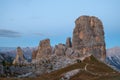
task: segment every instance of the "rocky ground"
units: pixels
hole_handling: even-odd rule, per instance
[[[90,56],[88,57],[81,62],[78,62],[63,68],[53,71],[50,73],[45,73],[36,77],[32,78],[9,78],[9,80],[22,80],[20,79],[25,80],[119,80],[120,78],[120,73],[119,73],[108,66],[102,62],[98,60],[93,56]],[[5,78],[1,78],[1,80],[8,80]]]

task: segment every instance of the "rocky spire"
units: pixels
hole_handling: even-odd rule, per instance
[[[66,40],[66,47],[70,47],[68,48],[72,47],[71,38],[69,36]]]
[[[25,61],[25,57],[24,57],[22,49],[19,47],[17,47],[17,53],[15,58],[13,62],[13,64],[15,64],[22,65]]]
[[[38,52],[36,58],[37,59],[41,58],[45,56],[49,56],[52,52],[52,48],[50,44],[50,40],[49,39],[45,39],[45,40],[40,41],[40,43],[38,47]]]
[[[104,36],[103,25],[101,21],[97,17],[89,16],[82,16],[78,18],[75,22],[75,27],[73,33],[72,44],[72,48],[76,50],[78,50],[81,52],[79,53],[86,54],[90,54],[90,53],[99,58],[99,59],[103,59],[104,60],[106,56],[106,52],[105,45]]]

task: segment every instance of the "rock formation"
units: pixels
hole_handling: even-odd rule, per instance
[[[25,58],[26,56],[24,57],[22,49],[19,46],[17,49],[17,54],[12,64],[23,65],[25,64],[25,66],[16,66],[18,67],[12,66],[10,67],[11,73],[18,76],[19,77],[23,77],[27,76],[31,77],[31,74],[36,77],[36,76],[41,75],[45,73],[49,73],[52,71],[54,71],[65,67],[71,65],[75,63],[79,63],[83,64],[81,66],[85,65],[85,67],[84,69],[75,69],[71,71],[64,73],[61,76],[61,80],[68,79],[82,71],[86,71],[86,67],[88,63],[88,61],[93,60],[91,59],[96,60],[93,58],[91,58],[92,53],[95,57],[96,57],[101,60],[104,60],[106,56],[105,43],[104,38],[104,34],[102,22],[97,18],[92,16],[93,17],[87,16],[80,16],[75,22],[75,28],[73,32],[72,42],[71,43],[71,39],[69,36],[66,40],[66,44],[62,44],[62,43],[59,44],[54,47],[51,47],[49,39],[45,39],[41,41],[40,41],[39,45],[37,49],[32,49],[32,50],[28,47],[26,48],[24,52],[29,53],[28,56],[27,56],[28,58],[30,53],[30,58],[31,60],[31,56],[30,52],[32,52],[32,61],[30,62],[26,62]],[[0,73],[3,74],[4,72],[3,73],[4,66],[2,65],[0,65]],[[3,59],[0,55],[0,64],[3,60]],[[78,68],[80,66],[76,67]],[[86,61],[87,63],[85,63]]]
[[[102,23],[99,19],[95,17],[83,16],[76,20],[76,26],[73,32],[73,34],[72,43],[70,37],[66,39],[66,44],[63,44],[61,43],[57,45],[56,44],[54,48],[50,46],[50,41],[51,40],[47,39],[40,41],[38,48],[35,52],[34,50],[32,56],[32,61],[34,68],[35,74],[42,74],[48,72],[49,72],[60,69],[71,64],[74,64],[76,62],[80,62],[84,60],[84,59],[92,54],[100,59],[104,60],[106,55],[104,37],[104,33]]]
[[[74,30],[73,33],[72,43],[71,44],[71,39],[69,36],[66,40],[66,44],[59,44],[55,46],[54,50],[52,50],[52,48],[50,44],[50,40],[48,39],[42,40],[39,45],[38,47],[38,51],[37,52],[33,57],[35,60],[35,55],[37,60],[44,57],[48,56],[52,54],[55,54],[59,56],[64,56],[78,58],[88,54],[92,54],[98,58],[104,60],[106,56],[105,43],[104,38],[104,34],[102,22],[96,17],[90,16],[92,17],[88,16],[83,16],[79,17],[75,22],[75,26],[76,25]]]
[[[61,79],[59,80],[70,80],[70,78],[80,72],[80,69],[74,69],[76,70],[68,71],[68,72],[61,75]]]
[[[38,50],[33,50],[32,55],[32,60],[35,59],[36,59],[37,54]]]
[[[26,62],[26,61],[21,48],[19,47],[17,47],[17,54],[13,62],[13,64],[16,64],[21,65]]]
[[[75,22],[75,27],[73,33],[72,43],[72,47],[74,50],[78,50],[81,54],[90,54],[90,53],[97,57],[98,58],[104,60],[106,56],[105,44],[104,37],[103,25],[101,21],[96,17],[90,16],[92,17],[88,16],[82,16],[78,18]]]
[[[45,40],[40,41],[40,43],[38,47],[38,52],[36,58],[37,59],[39,59],[43,57],[46,57],[52,54],[52,48],[50,44],[50,40],[49,39],[45,39]]]
[[[71,38],[69,36],[66,40],[66,47],[72,47],[72,45]]]
[[[56,54],[58,56],[65,56],[65,54],[66,46],[63,44],[59,44],[55,46],[54,50],[54,54]]]

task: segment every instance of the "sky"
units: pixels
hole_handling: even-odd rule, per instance
[[[80,16],[84,15],[95,16],[102,20],[104,26],[105,36],[106,47],[109,48],[116,46],[120,46],[120,0],[73,0],[0,0],[0,47],[16,47],[18,46],[25,47],[29,46],[30,47],[38,46],[41,39],[42,40],[48,38],[51,40],[51,45],[55,46],[53,45],[60,43],[65,43],[67,37],[72,37],[72,33],[75,26],[75,20]]]

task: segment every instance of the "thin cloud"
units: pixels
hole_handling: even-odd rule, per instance
[[[38,36],[42,36],[49,37],[56,36],[58,35],[47,34],[37,33],[33,33]]]
[[[2,29],[0,29],[0,37],[9,37],[13,38],[17,37],[21,37],[21,34],[18,32],[10,30]]]
[[[42,36],[47,36],[45,34],[39,33],[34,33],[35,35]]]

